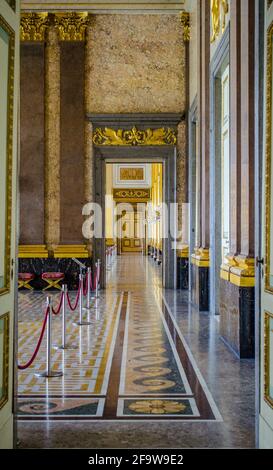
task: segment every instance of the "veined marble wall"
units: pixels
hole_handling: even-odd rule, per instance
[[[36,44],[24,44],[21,48],[21,58],[20,69],[21,85],[20,95],[21,99],[20,108],[21,113],[20,134],[20,217],[20,244],[44,244],[44,154],[45,150],[44,139],[44,115],[45,111],[44,104],[44,46],[40,43]]]
[[[90,134],[85,125],[85,113],[184,113],[186,105],[185,45],[183,41],[183,29],[179,14],[144,14],[97,14],[92,16],[92,24],[88,31],[88,42],[60,42],[60,82],[57,87],[60,94],[60,238],[59,244],[83,244],[81,226],[83,221],[81,212],[83,203],[92,198],[86,188],[88,169],[92,174],[92,168],[85,163],[92,161],[91,155],[92,151],[84,142]],[[21,201],[25,208],[31,207],[39,194],[39,204],[37,213],[31,215],[32,229],[29,229],[29,216],[30,212],[26,212],[26,222],[21,225],[21,244],[44,243],[43,199],[44,129],[43,111],[34,106],[30,105],[33,101],[31,90],[35,87],[39,100],[44,104],[43,73],[41,77],[41,68],[37,69],[37,61],[27,58],[22,53],[22,82],[24,86],[24,92],[21,96],[21,179],[22,183],[27,167],[27,179],[35,182],[34,186],[21,184]],[[45,45],[41,43],[28,44],[22,43],[22,52],[29,47],[44,50]],[[39,146],[33,143],[29,152],[29,135],[33,135],[33,122]],[[179,154],[184,154],[184,149],[179,149]],[[37,178],[37,164],[40,172]],[[37,74],[41,79],[37,82]]]
[[[90,81],[91,91],[90,112],[97,113],[148,113],[181,112],[185,109],[185,49],[182,36],[182,28],[179,15],[123,15],[95,15],[92,28],[94,44],[91,57],[92,77]]]
[[[197,59],[198,61],[197,42],[197,0],[191,0],[188,4],[190,15],[190,35],[189,58],[189,106],[191,106],[197,94],[198,86],[198,66]]]

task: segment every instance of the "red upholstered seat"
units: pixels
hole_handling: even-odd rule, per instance
[[[21,280],[30,280],[34,279],[35,275],[34,277],[34,274],[30,273],[18,273],[18,278]]]
[[[59,272],[44,272],[46,273],[42,273],[42,279],[54,279],[52,280],[62,279],[64,276],[64,274]]]

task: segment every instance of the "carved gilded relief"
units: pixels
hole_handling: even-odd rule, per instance
[[[183,28],[183,38],[184,42],[189,42],[190,40],[190,13],[185,11],[184,10],[181,14],[181,21]]]
[[[149,189],[114,189],[113,192],[113,198],[117,201],[122,201],[122,200],[126,201],[137,202],[141,202],[150,200],[151,196],[151,190]]]
[[[86,12],[70,12],[51,14],[53,13],[42,12],[44,13],[23,13],[21,16],[21,23],[20,27],[21,41],[44,41],[46,31],[49,26],[55,27],[58,32],[59,41],[84,41],[87,27],[91,24],[91,15]]]
[[[213,43],[218,37],[220,33],[221,29],[221,21],[222,23],[222,32],[224,32],[226,27],[226,15],[228,14],[229,10],[229,5],[228,0],[211,0],[211,14],[212,32],[211,43]]]
[[[133,181],[143,181],[144,179],[144,168],[120,168],[120,180],[124,180],[128,181],[132,180]]]
[[[174,130],[169,128],[149,129],[144,130],[140,130],[134,127],[130,130],[125,130],[121,129],[117,130],[109,128],[97,128],[94,133],[93,139],[93,143],[98,146],[102,145],[107,146],[137,146],[144,145],[148,146],[159,145],[176,145],[176,135]]]

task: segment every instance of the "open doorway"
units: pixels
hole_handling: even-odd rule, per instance
[[[122,255],[127,256],[150,257],[161,269],[162,276],[164,214],[163,205],[163,163],[141,163],[137,162],[131,163],[111,163],[107,162],[105,172],[105,263],[107,274],[111,271]],[[106,275],[106,286],[110,277]]]

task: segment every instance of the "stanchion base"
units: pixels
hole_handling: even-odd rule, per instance
[[[74,325],[79,326],[86,326],[91,325],[91,322],[85,321],[81,321],[83,322],[78,321],[78,322],[73,323]]]
[[[56,350],[73,350],[78,349],[78,346],[74,344],[75,345],[71,344],[65,344],[67,345],[56,346],[58,345],[54,346],[55,351]]]
[[[64,375],[63,372],[59,371],[51,371],[48,375],[48,372],[39,373],[35,373],[35,376],[40,377],[48,378],[55,377],[62,377]]]

